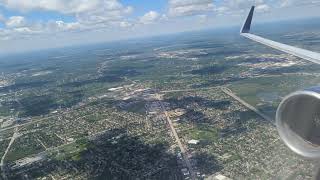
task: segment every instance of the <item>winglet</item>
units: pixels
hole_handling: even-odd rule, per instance
[[[247,18],[246,21],[245,21],[243,26],[240,32],[241,33],[249,33],[250,31],[252,20],[254,12],[255,6],[252,6]]]

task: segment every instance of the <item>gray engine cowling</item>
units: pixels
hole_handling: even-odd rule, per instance
[[[276,116],[276,123],[279,134],[282,139],[288,147],[296,153],[306,158],[315,159],[320,159],[320,87],[314,87],[303,91],[299,91],[291,94],[283,99],[281,103],[278,108]]]

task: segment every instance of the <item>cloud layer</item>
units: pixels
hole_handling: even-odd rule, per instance
[[[149,24],[153,23],[159,19],[160,17],[159,13],[154,11],[150,11],[141,17],[140,18],[140,22],[143,24]]]
[[[214,5],[212,0],[169,0],[169,10],[168,14],[171,16],[182,16],[200,14],[206,12],[214,11]]]
[[[52,20],[45,22],[40,21],[38,22],[27,21],[25,17],[21,16],[14,16],[5,18],[1,18],[4,22],[5,28],[0,30],[0,38],[4,39],[19,38],[28,36],[32,34],[44,34],[61,32],[72,31],[80,31],[101,28],[106,28],[112,26],[128,27],[127,17],[133,12],[133,8],[130,6],[124,6],[117,0],[41,0],[0,0],[0,5],[10,10],[14,10],[26,13],[33,11],[52,12],[60,13],[63,17],[64,14],[75,17],[76,21],[74,22],[65,22],[61,20]]]
[[[167,0],[167,10],[163,9],[160,13],[159,9],[155,10],[150,9],[139,17],[133,16],[134,12],[134,8],[128,5],[124,5],[118,0],[0,0],[0,5],[8,10],[19,11],[20,15],[8,17],[2,16],[0,11],[0,22],[4,27],[0,29],[0,39],[16,39],[28,37],[35,35],[47,35],[51,33],[68,32],[80,32],[100,29],[121,28],[134,28],[140,26],[150,26],[163,21],[178,20],[184,17],[199,17],[204,23],[207,18],[221,15],[230,16],[238,16],[246,12],[251,5],[256,5],[257,12],[267,12],[279,8],[286,8],[292,6],[320,4],[320,0],[231,0],[222,0],[218,3],[212,0]],[[52,12],[73,17],[76,19],[72,22],[66,22],[60,19],[56,19],[45,21],[30,20],[22,15],[35,11],[44,13],[47,12]]]

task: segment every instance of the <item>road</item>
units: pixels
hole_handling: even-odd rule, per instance
[[[231,90],[225,87],[221,87],[221,90],[226,94],[234,99],[249,109],[253,111],[264,119],[271,123],[274,127],[275,125],[275,121],[271,118],[262,112],[246,102],[239,97],[234,94]]]
[[[160,93],[165,93],[180,92],[184,92],[195,91],[208,90],[221,88],[219,86],[215,86],[215,87],[200,88],[188,89],[170,90],[160,91]]]
[[[1,133],[8,130],[13,129],[18,127],[18,128],[27,126],[28,125],[34,124],[36,123],[50,119],[53,119],[58,118],[69,113],[71,111],[66,111],[59,114],[51,115],[47,117],[41,118],[36,120],[32,120],[29,122],[25,122],[27,123],[17,125],[4,128],[0,128],[0,133]],[[87,105],[86,103],[85,105],[78,107],[72,110],[79,110],[79,111]],[[99,103],[99,105],[103,105],[108,103]],[[90,103],[89,101],[88,103]],[[82,118],[81,116],[80,118]]]
[[[51,118],[58,118],[63,115],[69,113],[67,112],[63,112],[62,114],[58,115],[53,115],[46,117],[40,119],[34,120],[31,121],[26,123],[13,126],[4,128],[0,128],[0,133],[5,131],[19,127],[22,127],[33,124],[50,119]],[[175,90],[161,91],[161,93],[166,93],[177,92],[181,92],[196,91],[205,90],[216,89],[220,87],[209,87],[207,88],[201,88],[189,89],[179,90]],[[76,108],[75,110],[79,110],[83,107],[78,107],[80,108]],[[103,104],[105,103],[100,103]]]
[[[48,149],[44,143],[38,138],[36,140],[41,144],[39,145],[43,145],[42,146],[46,151]]]
[[[44,118],[43,118],[36,120],[35,120],[22,124],[9,127],[0,129],[0,133],[11,129],[22,127],[29,125],[34,124],[38,122],[40,122],[54,117],[52,116]]]
[[[1,174],[3,179],[6,180],[7,180],[7,177],[5,173],[4,161],[6,156],[10,149],[10,148],[14,142],[17,137],[19,136],[18,132],[18,128],[17,126],[14,130],[14,132],[10,141],[6,149],[4,154],[3,155],[1,159],[0,165],[1,169]]]
[[[192,180],[195,180],[196,178],[195,174],[192,168],[192,166],[188,158],[188,153],[184,147],[173,125],[172,121],[169,116],[168,113],[165,108],[161,99],[161,98],[160,94],[156,94],[156,96],[160,104],[162,110],[166,117],[168,123],[178,145],[182,154],[182,156],[184,160],[186,165],[189,170],[191,177]]]
[[[76,140],[70,142],[54,147],[49,147],[48,149],[48,147],[43,151],[36,154],[34,154],[30,155],[18,160],[15,160],[17,161],[15,162],[20,161],[25,158],[38,157],[42,157],[39,159],[44,159],[42,158],[46,157],[46,156],[48,152],[53,152],[61,149],[68,145],[72,144],[76,142]],[[89,136],[83,137],[89,140],[93,140],[94,139],[100,135],[105,133],[109,131],[111,129],[108,129],[104,130],[100,132],[98,132]]]
[[[268,121],[274,126],[275,126],[274,120],[262,112],[246,102],[236,95],[229,89],[227,87],[217,86],[215,87],[201,88],[189,89],[177,90],[173,90],[159,91],[162,93],[180,92],[196,91],[205,90],[216,89],[220,88],[223,92],[234,99],[239,102],[243,105],[249,109],[253,111],[263,118],[264,119]]]

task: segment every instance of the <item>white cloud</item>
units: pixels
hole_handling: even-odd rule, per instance
[[[219,1],[211,0],[168,0],[167,12],[163,14],[159,13],[161,11],[146,11],[143,16],[135,18],[130,16],[134,10],[133,7],[122,4],[120,0],[0,0],[0,6],[10,10],[19,11],[26,14],[30,11],[41,11],[41,13],[46,13],[49,11],[58,12],[58,14],[64,14],[75,18],[75,22],[68,22],[56,19],[45,22],[39,16],[39,21],[33,21],[20,16],[4,17],[0,15],[0,22],[6,25],[0,29],[0,39],[18,39],[39,36],[45,39],[53,34],[61,34],[67,37],[69,36],[68,32],[80,32],[89,31],[93,34],[98,31],[103,32],[108,31],[117,33],[121,31],[125,31],[129,30],[132,32],[149,28],[158,27],[158,31],[169,32],[162,23],[166,23],[173,27],[172,33],[176,29],[183,30],[202,25],[201,27],[206,27],[211,24],[218,23],[222,24],[235,23],[226,21],[235,15],[237,18],[244,16],[252,5],[255,5],[257,12],[267,12],[277,8],[281,8],[286,9],[287,7],[320,4],[320,0],[223,0]],[[153,24],[154,26],[146,27],[142,24]],[[185,18],[179,18],[179,17],[189,16]]]
[[[160,17],[159,13],[158,13],[154,11],[150,11],[141,17],[140,18],[140,23],[145,24],[149,24],[153,23],[160,18]]]
[[[216,8],[216,12],[217,12],[220,14],[230,14],[237,15],[242,14],[247,11],[253,5],[257,6],[256,7],[257,12],[266,12],[270,10],[272,8],[268,5],[273,3],[269,2],[269,4],[267,1],[273,1],[271,0],[223,0],[222,5]]]
[[[285,7],[291,5],[293,1],[291,0],[282,0],[281,5],[281,7]]]
[[[68,31],[77,30],[81,28],[81,27],[80,23],[76,22],[67,23],[63,21],[53,21],[55,22],[50,22],[46,24],[46,27],[48,32],[57,31]]]
[[[168,11],[169,16],[185,16],[190,15],[201,14],[205,12],[212,11],[214,10],[214,5],[212,0],[169,0],[169,13]]]
[[[10,9],[14,9],[19,11],[26,12],[34,10],[53,11],[61,13],[75,16],[78,22],[82,24],[93,24],[113,22],[117,21],[120,22],[129,14],[133,12],[133,8],[129,6],[124,6],[117,0],[0,0],[0,4],[5,7]]]
[[[15,28],[24,26],[28,23],[26,23],[26,19],[24,17],[20,16],[13,16],[9,18],[5,23],[5,25],[9,28]]]
[[[126,21],[123,21],[119,23],[119,26],[123,28],[131,27],[132,25],[132,24]]]
[[[280,7],[298,6],[311,5],[311,6],[313,5],[320,4],[320,0],[281,0],[280,3]]]
[[[18,28],[14,28],[13,31],[19,33],[29,34],[34,33],[29,27],[20,27]]]
[[[270,7],[269,5],[265,4],[260,4],[262,5],[257,5],[256,8],[257,12],[269,12],[271,8]]]
[[[243,13],[243,12],[248,10],[250,6],[255,5],[256,7],[257,12],[268,12],[274,9],[284,8],[292,6],[298,7],[299,6],[309,6],[318,5],[320,4],[320,0],[223,0],[223,1],[220,6],[216,8],[217,13],[228,14],[238,14]]]
[[[86,12],[82,13],[78,13],[76,16],[78,21],[83,24],[87,24],[89,25],[105,23],[112,22],[120,22],[124,20],[122,19],[125,19],[127,15],[131,14],[133,10],[133,8],[129,6],[128,7],[124,7],[120,4],[117,5],[119,6],[115,6],[115,4],[109,4],[109,6],[105,5],[103,5],[91,11]]]
[[[10,9],[16,9],[20,11],[42,10],[57,11],[57,12],[66,13],[78,13],[91,10],[95,8],[101,3],[100,0],[47,0],[0,0],[0,3],[6,7]],[[113,1],[115,0],[110,0]]]
[[[1,13],[0,15],[0,21],[1,23],[5,23],[6,19]]]
[[[130,6],[123,6],[119,0],[47,0],[0,0],[0,5],[1,5],[7,8],[17,10],[26,13],[37,10],[46,11],[52,11],[73,16],[75,17],[76,21],[72,22],[65,22],[60,20],[56,20],[47,22],[30,22],[21,16],[14,16],[7,19],[0,17],[0,22],[4,22],[8,29],[0,33],[0,36],[3,35],[10,37],[15,37],[24,36],[31,33],[36,34],[46,34],[60,32],[92,30],[99,28],[110,28],[114,26],[126,28],[132,25],[127,20],[127,16],[133,12],[133,8]]]
[[[199,18],[199,22],[202,23],[207,23],[208,19],[208,16],[206,15],[198,15],[197,17]]]

